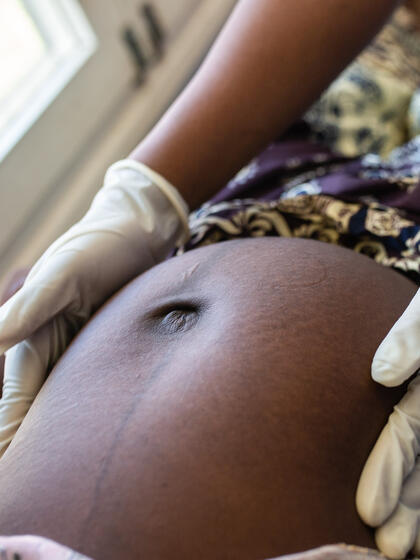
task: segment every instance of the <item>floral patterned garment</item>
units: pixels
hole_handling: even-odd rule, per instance
[[[201,246],[221,241],[246,237],[277,236],[309,238],[341,245],[373,258],[377,262],[403,273],[420,285],[420,136],[393,152],[387,162],[372,154],[357,158],[347,158],[309,139],[310,132],[301,124],[285,137],[273,142],[236,175],[218,194],[190,215],[191,239],[176,254]]]
[[[420,77],[420,30],[412,12],[402,6],[391,21],[370,45],[325,92],[321,98],[311,109],[287,134],[269,145],[236,175],[219,193],[190,216],[191,239],[176,254],[210,243],[244,237],[279,236],[308,238],[338,244],[369,256],[379,263],[406,275],[420,286],[420,135]]]
[[[306,114],[304,118],[312,130],[312,138],[325,143],[336,151],[348,156],[356,156],[371,152],[386,156],[393,149],[420,133],[420,39],[420,29],[417,15],[402,6],[375,39],[362,53],[331,85]]]

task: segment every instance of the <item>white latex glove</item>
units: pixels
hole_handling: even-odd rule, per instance
[[[394,559],[404,558],[412,548],[420,556],[420,460],[418,456],[420,449],[420,374],[410,383],[407,393],[396,406],[370,455],[362,473],[357,490],[356,505],[361,518],[369,525],[376,527],[376,541],[379,549],[388,557]],[[393,327],[376,352],[372,365],[372,376],[374,380],[386,386],[396,386],[408,379],[420,366],[420,289],[402,316]]]
[[[0,556],[1,560],[92,560],[87,557],[53,541],[42,537],[29,535],[19,536],[0,537]]]
[[[144,165],[132,160],[122,160],[112,165],[106,173],[103,187],[99,191],[86,215],[50,246],[32,268],[21,289],[0,308],[0,354],[7,350],[2,398],[0,402],[0,456],[4,453],[50,370],[78,330],[82,327],[97,308],[116,291],[137,275],[164,259],[172,248],[188,238],[188,207],[178,191],[162,177]]]

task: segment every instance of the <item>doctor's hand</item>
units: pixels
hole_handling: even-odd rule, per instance
[[[2,305],[16,293],[22,286],[29,271],[29,269],[19,269],[12,274],[6,281],[4,290],[0,296],[0,305]],[[1,386],[3,385],[4,365],[4,355],[0,355],[0,374]]]
[[[188,207],[178,191],[162,177],[144,165],[132,160],[123,160],[112,165],[106,173],[103,187],[98,192],[85,216],[51,245],[31,269],[21,289],[0,308],[0,354],[7,350],[6,355],[2,398],[0,402],[0,456],[4,453],[51,369],[79,329],[85,324],[96,309],[115,292],[133,278],[164,259],[174,246],[183,242],[188,236]]]
[[[416,555],[420,554],[420,374],[409,385],[407,393],[396,406],[370,455],[362,473],[357,490],[356,505],[361,518],[370,526],[376,527],[376,541],[379,549],[388,557],[394,559],[404,558],[412,549]],[[374,380],[386,386],[396,386],[408,379],[420,366],[420,289],[402,316],[393,327],[376,352],[372,365],[372,376]]]

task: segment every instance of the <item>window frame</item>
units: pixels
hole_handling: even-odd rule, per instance
[[[47,45],[47,53],[43,60],[37,66],[32,68],[9,98],[3,101],[2,108],[10,114],[5,123],[7,128],[0,129],[0,163],[48,108],[54,100],[58,96],[91,56],[97,48],[97,41],[96,36],[77,0],[43,0],[43,4],[37,3],[33,0],[20,0],[22,6],[26,9]],[[57,35],[63,28],[67,27],[67,37],[74,42],[72,51],[61,55],[54,52],[58,39]],[[50,25],[40,15],[41,9],[47,7],[49,11]],[[57,22],[62,24],[54,37],[51,31]],[[53,53],[48,55],[48,45]]]
[[[123,0],[124,10],[119,10],[115,0],[101,0],[102,10],[98,10],[98,2],[94,0],[79,0],[93,26],[99,42],[99,48],[80,70],[71,83],[77,87],[67,88],[56,99],[0,165],[0,277],[13,267],[31,266],[50,243],[82,216],[102,182],[106,167],[116,160],[126,156],[147,133],[182,89],[198,66],[238,0],[185,0],[184,15],[188,14],[182,26],[178,11],[177,18],[163,20],[167,36],[166,53],[149,71],[147,80],[139,87],[138,71],[121,38],[121,29],[133,22],[136,13],[136,29],[142,38],[146,38],[145,28],[133,1]],[[90,83],[100,83],[100,96],[86,100],[82,95]],[[160,11],[165,3],[174,0],[159,0]],[[68,111],[73,104],[79,112]],[[116,65],[111,68],[110,57]]]

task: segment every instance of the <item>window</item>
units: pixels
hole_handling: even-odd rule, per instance
[[[96,38],[83,12],[75,0],[3,0],[0,4],[0,73],[5,79],[0,82],[0,161],[6,155],[91,55],[96,47]]]
[[[0,284],[4,274],[14,267],[30,265],[50,243],[84,213],[101,183],[106,167],[116,159],[126,156],[154,124],[181,89],[194,71],[229,14],[236,0],[0,0],[0,199]],[[157,57],[152,38],[150,11],[155,14],[163,30],[165,43],[162,56]],[[132,49],[128,48],[127,30],[135,40],[150,63],[144,71]]]

